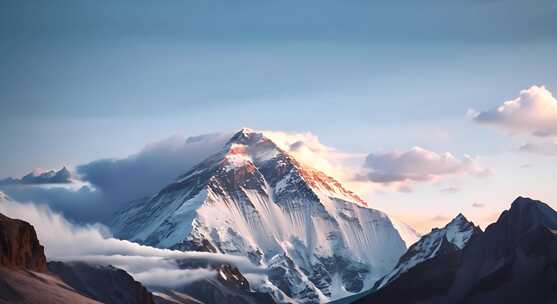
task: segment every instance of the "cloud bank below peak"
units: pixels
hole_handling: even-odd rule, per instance
[[[76,225],[67,220],[63,215],[52,211],[49,207],[32,203],[20,203],[0,192],[0,213],[12,218],[22,219],[32,224],[36,230],[39,240],[45,247],[45,253],[48,260],[71,261],[82,261],[94,264],[105,265],[112,265],[126,270],[136,279],[149,286],[172,288],[214,276],[216,273],[210,265],[231,264],[247,274],[262,274],[265,270],[250,263],[247,258],[239,256],[230,256],[216,253],[194,252],[186,252],[162,249],[141,245],[133,242],[112,238],[105,227],[99,224],[91,225]],[[208,266],[190,269],[182,269],[179,264],[189,261],[194,265],[206,265]]]

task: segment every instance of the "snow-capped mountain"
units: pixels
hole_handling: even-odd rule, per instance
[[[402,257],[395,268],[375,285],[375,289],[381,288],[396,279],[402,274],[418,264],[431,259],[440,254],[453,250],[459,250],[463,249],[471,238],[481,232],[480,228],[469,221],[460,213],[455,218],[448,223],[445,227],[439,229],[435,228],[429,233],[423,236],[419,241],[412,245]]]
[[[110,224],[115,236],[158,247],[215,252],[246,256],[255,264],[267,268],[266,279],[253,279],[252,285],[271,292],[280,301],[291,299],[304,303],[314,303],[332,300],[369,288],[395,266],[398,259],[406,249],[405,242],[386,214],[368,207],[366,202],[331,177],[299,162],[280,148],[263,133],[242,129],[229,140],[220,152],[210,156],[153,196],[135,201],[117,214]]]

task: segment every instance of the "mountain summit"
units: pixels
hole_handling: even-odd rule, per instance
[[[290,298],[298,302],[315,303],[336,299],[368,288],[394,266],[406,247],[400,235],[386,214],[367,207],[367,203],[333,178],[296,160],[293,156],[281,149],[262,132],[242,129],[231,137],[220,151],[210,156],[151,197],[138,200],[116,214],[110,225],[115,236],[158,247],[186,250],[208,251],[249,257],[252,262],[268,269],[267,279],[252,285],[271,291],[280,302]]]

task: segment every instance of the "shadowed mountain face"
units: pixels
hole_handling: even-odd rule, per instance
[[[526,198],[518,198],[513,203],[510,209],[502,213],[497,222],[488,226],[485,232],[477,235],[461,250],[445,246],[444,253],[415,266],[405,274],[392,281],[377,291],[361,299],[357,303],[486,303],[557,303],[557,213],[546,204]]]
[[[82,294],[97,301],[108,304],[154,304],[153,295],[140,283],[136,281],[125,271],[111,266],[100,266],[77,262],[64,263],[60,262],[49,262],[48,267],[49,271],[55,274],[67,284]]]
[[[557,213],[546,204],[526,198],[518,198],[513,203],[510,210],[503,212],[496,223],[489,226],[484,234],[464,252],[462,264],[457,273],[448,298],[468,303],[557,303],[557,238],[556,234],[557,226]]]

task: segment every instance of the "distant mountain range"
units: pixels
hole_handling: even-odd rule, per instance
[[[62,167],[59,171],[51,170],[44,172],[32,172],[24,176],[20,179],[16,178],[8,178],[0,180],[0,185],[28,185],[51,184],[64,184],[71,183],[72,174],[66,167]]]

